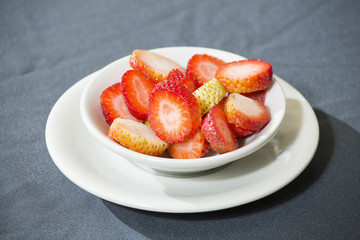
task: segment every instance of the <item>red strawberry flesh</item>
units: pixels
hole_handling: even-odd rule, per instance
[[[238,148],[238,143],[236,138],[232,131],[224,113],[219,106],[216,105],[208,112],[203,121],[201,127],[201,131],[212,147],[216,152],[220,154],[232,151]]]
[[[196,81],[193,76],[187,73],[184,73],[182,72],[178,69],[173,69],[168,75],[166,79],[166,80],[170,80],[175,81],[180,84],[184,85],[188,88],[190,92],[194,92],[197,88],[197,84]]]
[[[151,92],[155,86],[155,84],[148,76],[144,75],[138,70],[129,70],[124,74],[122,78],[121,85],[122,91],[130,112],[132,113],[132,115],[138,119],[143,120],[147,119],[147,110],[150,96]]]
[[[187,72],[194,76],[197,81],[199,86],[200,86],[207,82],[216,76],[215,75],[215,74],[219,66],[220,66],[225,63],[224,61],[218,58],[205,54],[196,54],[188,61],[187,68]]]
[[[188,159],[199,158],[203,156],[208,152],[209,148],[209,144],[208,142],[200,131],[199,129],[195,134],[184,141],[179,143],[171,144],[170,145],[167,150],[172,157],[179,159]]]
[[[169,143],[176,143],[181,142],[196,132],[201,123],[201,118],[200,109],[196,99],[186,87],[175,82],[167,80],[157,84],[150,96],[148,111],[148,120],[152,129],[161,139]]]
[[[103,114],[107,123],[110,125],[115,119],[119,117],[125,119],[129,119],[137,121],[139,121],[130,113],[126,103],[121,89],[121,85],[120,82],[112,85],[105,89],[100,97],[100,102]]]

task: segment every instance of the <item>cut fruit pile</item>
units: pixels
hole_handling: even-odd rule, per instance
[[[166,150],[173,158],[184,159],[201,158],[211,149],[220,154],[232,151],[239,148],[238,139],[261,131],[270,119],[270,113],[265,105],[266,91],[271,84],[272,78],[272,66],[267,62],[260,60],[244,60],[227,63],[215,57],[204,54],[195,54],[188,62],[186,69],[170,59],[147,50],[134,50],[130,57],[130,65],[132,69],[124,73],[120,82],[116,83],[104,90],[100,98],[100,104],[106,121],[110,126],[109,137],[128,149],[141,153],[154,156],[162,156]]]

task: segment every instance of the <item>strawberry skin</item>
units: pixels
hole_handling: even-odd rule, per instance
[[[148,75],[153,81],[158,82],[165,80],[169,72],[173,69],[178,69],[183,72],[186,70],[178,64],[169,59],[165,57],[148,50],[134,49],[130,57],[130,65],[133,69],[140,70],[143,74]]]
[[[188,88],[190,92],[194,92],[197,88],[197,84],[193,76],[187,73],[184,73],[182,72],[178,69],[173,69],[168,75],[166,79],[166,80],[170,80],[175,81],[180,84],[184,85]]]
[[[100,103],[102,110],[104,116],[106,121],[109,125],[118,117],[126,119],[137,120],[130,112],[128,108],[121,89],[121,84],[120,82],[112,85],[105,89],[102,93],[100,97]]]
[[[205,54],[196,54],[188,61],[187,68],[187,72],[194,76],[197,81],[199,86],[200,86],[207,82],[215,77],[215,74],[219,66],[220,66],[226,62],[218,58]]]
[[[148,110],[148,120],[151,127],[159,138],[169,143],[176,143],[184,141],[187,138],[195,133],[198,129],[201,123],[201,114],[199,106],[195,97],[184,85],[181,85],[173,81],[166,80],[157,84],[150,96]]]
[[[257,131],[251,130],[244,129],[240,127],[235,127],[237,126],[231,123],[229,123],[230,127],[231,128],[233,132],[236,137],[245,137],[253,134]]]
[[[215,76],[224,86],[228,92],[233,93],[243,93],[256,91],[263,90],[269,87],[271,83],[273,73],[272,66],[270,63],[260,60],[250,59],[240,61],[232,62],[224,64],[218,68]]]
[[[246,97],[250,98],[254,100],[260,101],[261,103],[265,103],[266,95],[267,90],[265,89],[266,90],[261,90],[253,92],[246,93],[242,93],[240,94]]]
[[[129,110],[131,114],[135,117],[140,120],[145,120],[147,117],[147,111],[149,100],[150,95],[156,84],[147,76],[143,74],[137,70],[130,70],[125,72],[122,78],[121,84],[121,88]]]
[[[146,125],[132,120],[126,119],[116,118],[113,122],[110,127],[108,135],[110,138],[119,143],[123,146],[131,150],[141,153],[154,156],[161,156],[168,147],[167,143],[158,138],[150,127]]]
[[[207,82],[197,89],[193,94],[196,98],[199,104],[201,110],[201,114],[202,116],[206,114],[210,109],[221,101],[226,95],[226,91],[223,85],[215,78]]]
[[[210,144],[213,150],[220,154],[232,151],[238,148],[238,143],[236,138],[230,127],[228,122],[224,113],[219,106],[216,105],[208,112],[203,121],[201,125],[201,131],[204,135],[207,140]]]
[[[238,127],[242,128],[246,130],[251,130],[256,131],[261,129],[270,119],[270,114],[266,106],[262,103],[258,101],[245,97],[240,94],[236,93],[232,93],[226,98],[224,106],[224,111],[228,121]]]
[[[179,143],[171,144],[169,146],[167,150],[171,156],[177,159],[190,159],[199,158],[203,156],[208,152],[209,148],[209,144],[208,142],[203,135],[199,129],[195,134],[184,141]]]

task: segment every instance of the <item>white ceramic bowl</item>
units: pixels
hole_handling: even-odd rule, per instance
[[[103,116],[99,101],[101,93],[109,86],[120,81],[123,73],[130,69],[129,60],[130,56],[126,56],[112,63],[100,70],[96,76],[90,80],[83,92],[81,97],[80,110],[83,121],[86,127],[91,134],[98,142],[118,155],[124,158],[138,166],[153,173],[171,175],[192,175],[211,171],[239,159],[252,153],[260,148],[268,142],[277,132],[282,124],[286,108],[286,100],[282,89],[275,76],[273,78],[273,83],[267,92],[265,104],[269,109],[271,116],[271,120],[262,131],[243,140],[243,146],[234,151],[220,155],[212,151],[202,158],[194,159],[174,159],[168,156],[158,157],[150,156],[132,151],[111,140],[107,136],[109,128]],[[194,47],[170,47],[166,48],[153,49],[152,51],[169,58],[184,67],[186,67],[188,61],[193,55],[198,53],[203,54],[205,53],[222,59],[227,62],[245,59],[244,57],[231,53],[214,49]],[[119,158],[119,161],[124,160]]]

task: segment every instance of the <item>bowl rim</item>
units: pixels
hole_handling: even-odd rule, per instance
[[[101,132],[94,122],[90,109],[89,102],[91,98],[90,94],[93,86],[103,74],[120,62],[128,60],[131,55],[127,55],[112,62],[101,69],[100,69],[88,83],[82,93],[80,101],[80,114],[86,128],[95,139],[108,149],[125,158],[134,161],[148,165],[172,167],[185,167],[190,165],[193,167],[200,167],[204,165],[210,165],[222,163],[221,165],[240,159],[258,150],[273,138],[280,128],[283,122],[286,111],[286,99],[284,91],[277,79],[277,75],[273,75],[272,88],[275,85],[280,88],[282,94],[281,101],[282,105],[280,115],[280,120],[275,127],[274,131],[268,133],[266,137],[256,139],[253,141],[233,151],[221,154],[216,154],[212,156],[205,156],[200,158],[184,159],[177,159],[173,158],[152,156],[130,150],[115,142]],[[220,54],[228,55],[232,57],[236,57],[240,60],[245,58],[237,54],[217,49],[198,47],[177,46],[179,47],[169,47],[150,49],[150,51],[159,52],[176,49],[191,50],[201,52],[216,52]]]

